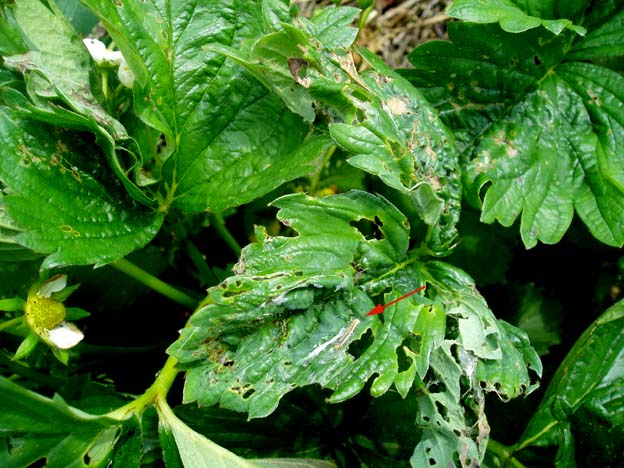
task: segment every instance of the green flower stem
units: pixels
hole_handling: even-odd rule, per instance
[[[516,452],[515,447],[508,447],[492,439],[488,441],[487,451],[493,454],[498,458],[500,462],[500,466],[505,467],[520,468],[524,468],[526,467],[512,455]]]
[[[227,228],[223,219],[220,215],[214,214],[210,214],[209,217],[211,225],[215,228],[219,235],[227,244],[237,257],[239,257],[241,252],[241,248],[237,241]]]
[[[153,405],[161,406],[166,404],[167,395],[179,371],[175,367],[178,361],[174,358],[170,356],[168,358],[153,384],[140,396],[126,405],[107,414],[109,418],[121,420],[129,418],[133,414],[140,414],[147,408]]]
[[[141,283],[177,303],[194,310],[199,302],[188,295],[166,283],[142,269],[125,259],[121,259],[112,263],[111,266],[124,273]]]
[[[0,324],[0,332],[5,330],[6,329],[20,324],[23,320],[23,316],[21,316],[6,321],[1,323]]]

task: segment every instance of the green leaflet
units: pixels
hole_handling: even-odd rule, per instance
[[[478,23],[487,23],[498,22],[503,30],[513,33],[521,32],[541,26],[555,34],[560,34],[566,27],[580,35],[585,35],[586,29],[581,26],[573,24],[569,19],[544,19],[559,13],[559,9],[563,10],[567,7],[556,6],[557,2],[551,0],[539,1],[489,0],[454,0],[447,10],[449,16],[463,20]],[[573,4],[563,13],[570,13],[578,15],[578,6],[581,2],[564,2]]]
[[[53,399],[48,399],[23,388],[0,376],[0,389],[3,397],[0,402],[0,426],[2,427],[1,438],[13,436],[19,439],[28,434],[24,439],[12,441],[17,444],[9,451],[7,446],[0,445],[0,463],[4,466],[29,466],[41,458],[46,456],[48,468],[59,468],[63,467],[74,468],[106,466],[111,454],[120,422],[103,417],[90,415],[69,406],[58,396]],[[89,463],[85,463],[85,456]]]
[[[255,464],[248,462],[207,439],[184,424],[173,412],[169,407],[163,405],[158,407],[159,415],[159,432],[161,443],[163,447],[163,457],[168,467],[201,468],[223,467],[242,468],[258,468]]]
[[[317,383],[334,391],[329,401],[338,402],[354,397],[372,376],[371,395],[382,396],[392,385],[405,397],[414,385],[419,389],[420,412],[416,424],[430,429],[432,437],[447,437],[451,452],[460,453],[465,444],[475,461],[483,456],[485,433],[482,428],[467,430],[465,395],[460,392],[460,378],[468,378],[477,418],[483,418],[481,385],[496,389],[504,399],[532,390],[527,365],[541,372],[538,356],[526,344],[526,334],[496,320],[474,288],[473,281],[462,272],[441,262],[420,260],[408,252],[409,225],[401,213],[385,199],[354,190],[345,194],[316,199],[299,194],[282,197],[273,203],[280,208],[279,219],[298,234],[294,237],[270,237],[260,228],[256,233],[259,242],[245,247],[235,270],[237,274],[210,290],[207,298],[169,351],[187,371],[184,394],[185,400],[247,412],[251,418],[265,416],[276,409],[281,397],[296,387]],[[373,306],[372,296],[384,304],[426,282],[428,295],[435,300],[417,296],[388,308],[381,317],[364,317]],[[458,355],[450,351],[452,345],[458,345]],[[505,366],[496,367],[505,356]],[[409,367],[398,364],[406,359]]]
[[[13,89],[5,91],[4,100],[9,106],[19,110],[29,117],[62,127],[84,129],[94,133],[110,166],[133,198],[146,205],[153,205],[153,200],[138,185],[139,172],[143,164],[139,149],[119,121],[113,118],[103,107],[100,87],[96,79],[88,51],[67,19],[53,2],[47,7],[38,0],[18,0],[14,6],[15,24],[7,33],[18,30],[30,49],[23,54],[4,57],[4,66],[24,74],[27,98]]]
[[[624,413],[620,410],[624,399],[624,301],[620,301],[610,308],[585,331],[561,364],[551,382],[537,411],[533,416],[518,445],[519,449],[531,445],[544,446],[557,444],[566,434],[577,439],[580,444],[588,444],[597,454],[605,457],[600,462],[605,466],[615,462],[622,454],[624,435]],[[574,443],[565,445],[562,450],[569,452],[567,456],[573,455]]]
[[[2,466],[13,467],[29,466],[44,458],[48,468],[103,468],[109,466],[123,468],[141,465],[146,448],[143,444],[144,431],[150,429],[135,416],[122,421],[89,414],[69,405],[57,394],[52,400],[25,389],[5,378],[0,376],[0,388],[3,397],[0,402],[0,462]],[[212,467],[259,467],[332,468],[332,464],[314,460],[301,460],[291,459],[246,461],[195,432],[178,419],[166,404],[158,404],[158,410],[160,435],[164,458],[168,466],[179,466],[187,468]]]
[[[7,213],[4,201],[4,197],[0,195],[0,262],[19,262],[40,259],[40,255],[25,248],[16,241],[16,237],[19,233],[20,229]],[[7,288],[8,292],[12,288]]]
[[[442,113],[447,124],[454,129],[464,156],[464,183],[467,198],[482,209],[481,221],[490,223],[496,220],[507,227],[520,217],[520,230],[525,247],[533,247],[538,241],[556,244],[567,230],[576,211],[596,238],[609,245],[620,246],[624,243],[624,226],[620,221],[624,215],[624,164],[618,156],[624,150],[623,129],[624,76],[610,69],[609,61],[592,63],[593,58],[622,55],[624,43],[610,42],[622,39],[617,26],[623,20],[621,11],[602,27],[582,38],[563,32],[558,36],[539,29],[517,34],[509,34],[492,25],[453,23],[448,26],[452,43],[432,42],[418,48],[409,56],[416,69],[402,72],[435,103]]]
[[[143,121],[164,133],[169,156],[163,169],[166,193],[164,203],[176,207],[185,212],[219,211],[248,202],[267,193],[284,182],[311,171],[310,163],[329,148],[328,138],[311,135],[309,125],[296,115],[288,111],[276,96],[271,94],[237,64],[207,49],[209,45],[220,44],[243,49],[263,32],[262,1],[150,2],[131,0],[118,3],[87,0],[86,4],[96,13],[124,55],[137,78],[133,89],[136,111]]]
[[[115,186],[95,159],[90,161],[84,159],[84,154],[97,154],[98,148],[87,143],[75,134],[61,133],[43,124],[25,120],[5,109],[0,109],[0,139],[4,142],[0,150],[0,179],[10,195],[4,197],[4,205],[10,218],[21,231],[13,236],[19,244],[39,253],[49,254],[44,263],[44,267],[111,262],[143,246],[153,238],[162,223],[163,215],[135,207],[115,196],[119,189],[106,189]]]
[[[221,53],[241,64],[270,90],[281,97],[288,107],[309,122],[319,115],[327,117],[330,135],[338,145],[354,155],[347,160],[350,164],[378,177],[388,186],[408,196],[418,215],[432,230],[429,240],[430,247],[437,251],[447,251],[455,238],[461,197],[457,160],[452,137],[419,92],[372,54],[362,49],[359,54],[371,65],[372,70],[359,74],[354,65],[349,47],[355,38],[355,29],[348,26],[358,12],[355,8],[330,8],[310,20],[296,17],[287,22],[273,24],[274,31],[258,39],[249,50],[212,45],[207,50]]]

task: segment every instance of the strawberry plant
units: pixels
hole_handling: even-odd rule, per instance
[[[624,461],[622,291],[624,227],[624,79],[622,72],[624,4],[618,1],[533,2],[457,0],[449,6],[448,41],[425,42],[408,55],[413,68],[394,70],[355,41],[373,2],[321,7],[309,18],[283,0],[175,1],[16,0],[2,3],[0,22],[0,314],[0,465],[11,467],[264,467],[617,466]]]

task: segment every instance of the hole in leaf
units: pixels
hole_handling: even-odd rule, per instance
[[[432,466],[436,466],[437,464],[438,463],[434,460],[436,459],[430,458],[428,461],[429,465]]]
[[[352,96],[357,99],[364,102],[369,102],[370,100],[368,96],[364,93],[357,89],[353,89],[351,93]]]
[[[363,235],[366,240],[370,240],[375,239],[379,240],[384,239],[384,236],[380,229],[382,225],[381,222],[377,223],[378,218],[375,216],[375,222],[369,220],[365,218],[363,218],[357,221],[351,221],[349,224],[354,227]]]
[[[223,297],[226,298],[233,297],[238,295],[242,292],[240,291],[227,291],[227,290],[223,293]]]
[[[374,337],[370,328],[366,333],[359,338],[351,342],[347,350],[347,353],[357,358],[361,355],[362,351],[366,350],[374,341]]]
[[[442,393],[446,391],[446,387],[445,384],[439,381],[433,381],[428,385],[428,389],[430,393]]]
[[[416,334],[411,337],[410,342],[410,349],[418,354],[421,354],[422,343],[423,341],[423,336],[419,334]]]
[[[486,336],[486,343],[489,349],[495,350],[499,347],[497,335],[493,333]]]
[[[83,459],[85,465],[89,465],[90,463],[90,457],[88,453],[85,453]]]
[[[457,318],[449,315],[446,316],[445,335],[445,340],[456,340],[459,336],[459,329],[458,322]]]
[[[255,389],[251,388],[246,388],[248,389],[245,389],[241,396],[243,400],[244,399],[247,399],[251,397],[255,392]]]
[[[479,198],[482,202],[485,198],[485,195],[486,193],[489,189],[492,184],[491,182],[486,182],[488,183],[484,183],[479,190]]]
[[[398,362],[398,372],[403,372],[409,369],[410,365],[412,364],[412,360],[406,355],[404,350],[401,347],[398,353],[397,352]]]
[[[541,65],[542,62],[541,62],[540,58],[536,55],[534,55],[533,58],[534,64],[537,66]]]
[[[445,405],[443,405],[440,401],[436,401],[435,404],[436,408],[438,412],[443,418],[444,420],[448,422],[449,420],[448,415],[448,411]]]
[[[292,364],[292,362],[290,361],[284,361],[284,366],[291,366]]]

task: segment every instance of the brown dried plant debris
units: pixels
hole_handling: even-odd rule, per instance
[[[374,8],[369,14],[356,42],[358,46],[364,47],[380,56],[384,62],[394,69],[399,68],[408,68],[411,66],[406,56],[419,44],[430,40],[441,39],[447,39],[446,25],[450,19],[444,12],[451,0],[375,0]],[[334,3],[328,0],[307,0],[296,3],[300,9],[301,14],[308,17],[313,15],[316,9],[328,6]],[[358,6],[356,1],[344,1],[342,5]]]

